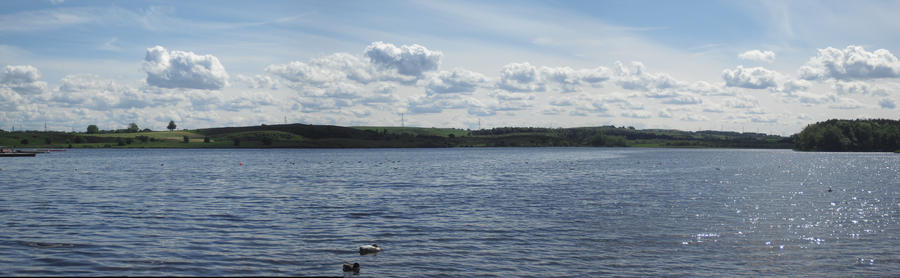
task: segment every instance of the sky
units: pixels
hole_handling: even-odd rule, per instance
[[[900,64],[895,53],[900,52],[900,1],[253,1],[0,1],[0,129],[82,131],[94,123],[102,129],[123,129],[131,123],[154,130],[164,130],[170,120],[187,129],[289,123],[340,125],[446,127],[473,129],[510,126],[531,127],[631,126],[643,129],[719,130],[790,135],[815,122],[835,118],[900,118]]]

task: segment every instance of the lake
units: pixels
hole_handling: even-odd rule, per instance
[[[0,158],[0,276],[58,275],[113,276],[265,275],[383,277],[460,276],[486,277],[657,276],[899,276],[900,266],[900,155],[889,153],[807,153],[779,150],[592,148],[461,148],[453,149],[384,149],[148,150],[76,149],[29,158]],[[376,255],[359,255],[357,246],[376,243],[384,249]],[[362,270],[357,276],[341,272],[342,262],[359,262]]]

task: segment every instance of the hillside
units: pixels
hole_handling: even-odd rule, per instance
[[[393,127],[346,127],[325,125],[283,124],[237,127],[224,127],[174,131],[154,131],[136,132],[104,131],[96,134],[55,132],[0,132],[0,145],[15,146],[22,148],[197,148],[372,148],[445,147],[497,147],[582,146],[732,148],[790,148],[793,144],[790,138],[766,134],[713,131],[645,130],[612,126],[569,128],[554,128],[510,127],[474,130],[443,128]]]

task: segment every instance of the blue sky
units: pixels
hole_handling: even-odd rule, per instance
[[[0,129],[34,129],[83,130],[91,123],[106,129],[122,128],[131,122],[160,131],[171,119],[188,128],[291,122],[346,125],[398,125],[401,112],[411,125],[469,128],[503,126],[573,127],[614,124],[650,128],[747,130],[788,135],[798,132],[805,124],[832,118],[899,118],[900,65],[895,54],[900,48],[900,23],[893,11],[900,10],[900,2],[860,1],[277,1],[67,1],[0,1]]]

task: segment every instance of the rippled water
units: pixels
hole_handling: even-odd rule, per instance
[[[346,261],[363,265],[359,277],[488,276],[766,276],[771,275],[846,276],[900,276],[900,155],[885,153],[802,153],[787,151],[572,148],[483,148],[475,149],[259,150],[72,150],[29,158],[0,159],[0,275],[344,275],[340,265]],[[360,256],[355,247],[376,242],[385,249],[377,255]]]

